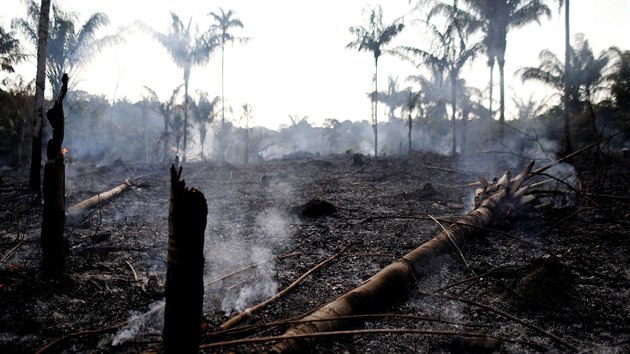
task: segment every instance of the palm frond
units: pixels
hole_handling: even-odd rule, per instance
[[[548,6],[544,4],[539,0],[530,0],[526,4],[519,8],[514,9],[514,11],[509,15],[510,19],[508,25],[513,28],[519,28],[530,22],[536,22],[540,25],[540,19],[542,16],[551,17],[551,11]],[[523,1],[513,1],[514,6],[518,6]]]

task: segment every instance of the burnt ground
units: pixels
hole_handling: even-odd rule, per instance
[[[406,158],[354,159],[349,155],[310,159],[261,162],[247,166],[199,162],[184,165],[184,180],[204,193],[209,207],[205,246],[205,284],[203,344],[241,338],[281,335],[287,328],[286,324],[251,327],[248,332],[217,335],[214,330],[234,313],[267,298],[287,286],[317,264],[348,247],[336,260],[313,273],[295,288],[240,325],[251,326],[292,319],[312,311],[357,286],[384,267],[436,235],[442,228],[427,215],[444,220],[462,215],[470,211],[474,187],[465,186],[482,175],[492,179],[508,166],[494,163],[491,155],[466,158],[465,163],[448,157],[419,153]],[[313,348],[313,352],[354,353],[566,352],[571,350],[545,335],[489,310],[468,303],[430,295],[445,293],[489,306],[554,334],[585,352],[630,352],[630,207],[630,159],[609,156],[597,176],[588,173],[590,162],[580,169],[579,195],[557,182],[541,185],[544,197],[532,208],[492,226],[502,232],[482,231],[456,255],[446,257],[430,276],[420,280],[401,301],[374,312],[389,315],[366,319],[352,329],[407,329],[444,330],[448,334],[388,333],[346,335],[329,338]],[[101,167],[78,162],[67,164],[67,206],[113,187],[126,178],[137,177],[133,188],[85,215],[70,218],[66,230],[68,253],[66,272],[52,279],[41,272],[41,203],[32,203],[25,170],[3,170],[0,191],[0,352],[5,353],[30,353],[66,335],[89,330],[105,330],[77,335],[50,348],[49,352],[130,353],[161,350],[161,306],[164,294],[168,216],[168,166],[129,165],[121,162]],[[331,202],[337,210],[331,215],[296,216],[297,207],[316,197]],[[206,352],[266,352],[272,347],[272,342],[207,348]],[[451,333],[483,333],[503,339],[476,339]],[[259,265],[216,281],[223,275],[262,261]],[[597,181],[597,189],[587,189],[589,181]]]

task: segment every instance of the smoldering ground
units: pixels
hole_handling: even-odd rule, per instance
[[[205,294],[203,316],[207,326],[203,341],[209,344],[212,331],[234,313],[275,294],[317,264],[351,243],[351,247],[335,262],[309,276],[299,286],[242,324],[258,324],[296,317],[322,305],[366,281],[370,276],[435,235],[442,228],[430,219],[398,219],[394,217],[431,215],[440,218],[461,215],[475,187],[460,187],[476,180],[489,155],[468,158],[468,164],[440,155],[425,153],[404,157],[383,157],[378,161],[366,160],[366,166],[354,166],[351,154],[316,159],[282,160],[230,166],[217,163],[184,163],[184,177],[188,185],[204,191],[209,207],[205,246]],[[59,346],[62,351],[97,350],[107,352],[136,352],[159,347],[161,318],[144,315],[158,307],[163,298],[167,236],[168,182],[164,168],[138,167],[128,163],[119,166],[107,165],[97,170],[82,168],[79,160],[73,179],[73,193],[69,195],[68,204],[84,198],[79,191],[96,189],[130,175],[145,176],[137,185],[101,207],[76,226],[70,226],[66,234],[70,245],[66,280],[60,283],[44,281],[38,274],[38,219],[25,199],[10,199],[16,195],[3,191],[3,237],[20,237],[26,241],[4,264],[2,299],[3,347],[17,352],[31,351],[65,334],[129,321],[127,325],[107,334],[79,337]],[[628,248],[621,228],[628,222],[621,218],[602,218],[596,209],[579,213],[571,223],[553,226],[576,210],[549,208],[518,220],[508,230],[515,238],[489,233],[450,258],[443,269],[422,281],[403,301],[385,308],[385,313],[439,319],[450,323],[400,319],[376,319],[365,322],[365,328],[427,328],[463,331],[481,331],[534,343],[540,347],[519,343],[502,343],[499,350],[510,352],[532,352],[555,350],[553,342],[524,330],[518,325],[484,311],[424,295],[476,273],[483,274],[496,268],[506,272],[455,288],[467,298],[494,305],[538,325],[545,325],[580,347],[617,348],[617,338],[628,329],[622,318],[623,293],[613,289],[626,283],[614,274],[625,274],[620,260],[627,257]],[[541,310],[502,287],[527,273],[529,261],[549,253],[572,267],[577,278],[571,302],[561,304],[561,310]],[[373,334],[330,340],[314,348],[320,352],[362,352],[368,350],[410,352],[444,349],[454,344],[452,338]],[[339,207],[336,216],[303,220],[290,214],[290,209],[318,196]],[[265,344],[224,348],[241,352],[257,352],[269,349]],[[219,277],[256,263],[260,264],[213,283]],[[365,223],[360,221],[372,216],[392,217]],[[424,184],[431,183],[434,193],[422,193]],[[261,177],[274,176],[268,186],[262,186]],[[10,181],[24,181],[25,175],[12,175]],[[289,253],[299,254],[282,260],[275,257]],[[268,334],[281,334],[283,328],[272,328]],[[579,329],[572,323],[586,323]],[[29,338],[28,344],[17,338]],[[518,240],[529,240],[534,246]]]

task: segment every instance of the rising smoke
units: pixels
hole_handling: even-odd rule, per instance
[[[153,334],[161,334],[163,329],[164,312],[165,302],[163,299],[150,305],[148,311],[144,313],[135,312],[131,313],[131,317],[127,322],[128,324],[120,329],[116,334],[112,340],[112,345],[117,346],[131,340],[137,339],[139,336],[152,333]]]

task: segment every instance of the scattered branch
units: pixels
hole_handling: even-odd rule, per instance
[[[350,244],[348,244],[340,251],[338,253],[318,264],[305,273],[287,287],[270,298],[258,304],[248,308],[219,326],[222,331],[233,327],[245,319],[251,316],[255,312],[266,306],[281,297],[301,283],[304,279],[317,270],[327,265],[335,260],[349,248]]]
[[[213,284],[235,275],[240,273],[257,267],[261,265],[269,262],[273,260],[280,260],[301,255],[301,254],[297,252],[289,253],[271,258],[260,262],[248,265],[230,272],[219,277],[204,284],[206,287]]]
[[[537,326],[520,319],[512,315],[488,305],[482,304],[474,301],[456,297],[446,294],[424,294],[429,296],[443,298],[448,299],[454,301],[458,301],[490,311],[495,313],[501,316],[509,319],[524,326],[537,332],[551,339],[555,342],[565,347],[570,349],[575,352],[580,352],[579,348],[560,337],[556,335]]]
[[[201,345],[199,349],[202,350],[226,346],[247,344],[272,342],[303,339],[318,337],[333,337],[372,334],[416,334],[442,336],[467,337],[485,338],[502,342],[523,344],[531,346],[538,347],[539,345],[531,342],[516,340],[508,338],[489,335],[484,333],[470,332],[439,330],[396,328],[398,329],[371,329],[355,330],[316,332],[305,334],[295,334],[287,336],[275,336],[254,338],[250,338],[212,343]]]

